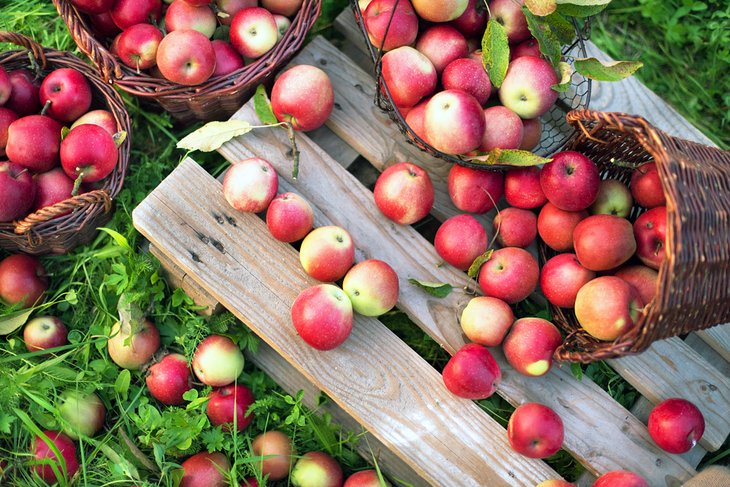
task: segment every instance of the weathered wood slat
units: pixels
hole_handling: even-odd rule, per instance
[[[721,356],[726,360],[730,362],[730,324],[725,324],[697,332],[695,333],[702,339]]]

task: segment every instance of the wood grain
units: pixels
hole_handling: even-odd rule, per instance
[[[695,333],[701,338],[721,356],[726,361],[730,362],[730,324],[725,324],[697,332]]]

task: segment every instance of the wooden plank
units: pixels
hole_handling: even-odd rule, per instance
[[[290,307],[299,291],[316,283],[301,270],[296,252],[290,245],[275,241],[268,233],[264,222],[255,215],[234,213],[223,198],[220,185],[194,162],[186,160],[133,211],[136,228],[206,290],[298,369],[307,379],[323,391],[430,483],[446,486],[457,477],[463,485],[532,485],[557,475],[543,463],[514,453],[507,443],[505,431],[473,402],[456,398],[446,390],[439,374],[411,349],[377,320],[356,315],[352,334],[340,348],[321,353],[304,344],[290,324]],[[325,184],[330,179],[310,172],[308,138],[301,137],[303,164],[300,180],[317,178]],[[332,165],[345,172],[341,166],[327,156]],[[413,382],[403,381],[401,377],[418,377]],[[389,367],[381,367],[383,357],[388,359]]]
[[[711,364],[723,374],[728,377],[730,377],[730,364],[717,350],[713,348],[701,337],[699,332],[697,333],[692,333],[687,336],[685,342],[701,355],[707,362]]]
[[[359,153],[335,134],[325,125],[315,130],[308,132],[308,136],[314,141],[332,157],[344,167],[347,168],[359,157]]]
[[[696,332],[696,334],[701,338],[721,356],[726,361],[730,362],[730,324],[726,324]]]

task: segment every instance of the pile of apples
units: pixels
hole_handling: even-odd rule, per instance
[[[111,0],[69,0],[79,11],[87,14],[93,33],[100,39],[112,39],[110,49],[124,64],[138,71],[148,70],[152,76],[161,77],[177,84],[191,86],[200,84],[212,77],[225,76],[241,68],[246,64],[264,55],[274,47],[291,25],[291,19],[301,8],[303,0],[261,0],[261,8],[255,0]]]
[[[382,77],[397,108],[415,134],[436,149],[447,154],[469,156],[495,149],[533,149],[540,142],[542,127],[539,118],[553,106],[559,95],[551,86],[559,84],[558,76],[550,63],[541,57],[537,41],[531,35],[522,9],[523,0],[493,0],[489,2],[489,12],[504,25],[510,44],[511,60],[503,83],[498,91],[493,87],[483,65],[480,44],[488,18],[487,10],[476,0],[440,1],[414,0],[360,0],[360,4],[365,28],[373,45],[387,51],[382,57]]]
[[[28,214],[70,198],[82,183],[86,183],[83,188],[91,187],[111,174],[118,162],[117,136],[119,128],[113,114],[106,110],[90,110],[92,103],[92,89],[86,77],[80,72],[71,68],[55,69],[39,82],[30,71],[23,69],[7,72],[0,66],[0,223],[22,219]],[[63,134],[65,126],[71,126],[67,134]]]

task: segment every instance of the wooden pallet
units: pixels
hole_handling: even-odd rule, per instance
[[[353,335],[340,350],[323,353],[314,351],[300,341],[289,321],[288,308],[298,292],[313,282],[301,271],[295,250],[272,239],[258,216],[235,214],[220,196],[220,184],[188,159],[161,184],[134,212],[135,226],[151,241],[154,252],[178,283],[200,302],[229,309],[263,338],[266,346],[252,359],[288,391],[305,390],[312,406],[316,392],[322,389],[332,400],[327,406],[337,420],[353,431],[361,424],[370,434],[361,449],[366,457],[376,456],[383,470],[414,485],[457,485],[532,485],[557,475],[543,463],[526,459],[510,451],[504,430],[473,403],[453,397],[445,389],[438,373],[376,320],[357,317]],[[442,265],[431,244],[412,228],[396,226],[379,215],[368,189],[378,171],[399,160],[415,160],[431,172],[437,194],[433,215],[440,219],[456,214],[445,187],[449,166],[407,145],[390,121],[372,105],[374,80],[357,62],[365,63],[352,23],[344,12],[337,25],[352,41],[338,49],[320,37],[314,40],[293,62],[317,65],[329,73],[336,93],[336,108],[326,127],[299,139],[302,166],[299,180],[292,182],[288,139],[276,130],[258,131],[225,145],[220,152],[231,162],[255,155],[269,159],[279,171],[282,190],[294,190],[307,198],[315,209],[317,225],[338,224],[348,228],[357,246],[357,260],[372,257],[388,261],[400,275],[402,294],[398,305],[414,322],[452,354],[464,343],[457,316],[470,297],[457,292],[444,299],[431,298],[407,283],[408,277],[459,284],[466,283],[463,273]],[[645,397],[633,415],[587,378],[577,382],[566,368],[558,368],[543,378],[531,379],[513,372],[500,353],[496,354],[505,375],[500,393],[513,404],[536,400],[555,408],[566,425],[565,448],[595,475],[618,467],[638,471],[655,485],[664,485],[666,475],[682,480],[691,477],[705,450],[698,447],[685,456],[668,455],[654,446],[644,425],[647,407],[667,397],[684,396],[700,406],[708,422],[702,448],[719,449],[730,431],[726,412],[730,403],[730,382],[727,375],[727,330],[726,326],[691,335],[686,342],[676,339],[660,342],[643,355],[611,362]],[[251,105],[246,105],[233,117],[256,121]]]

